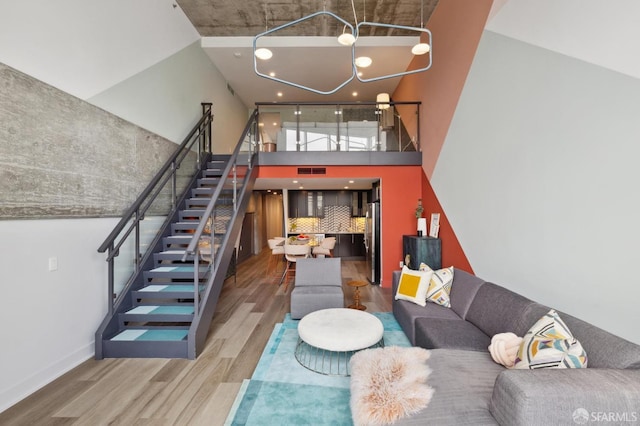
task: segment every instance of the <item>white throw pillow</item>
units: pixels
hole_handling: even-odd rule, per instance
[[[507,333],[500,333],[493,336],[491,340],[491,343],[488,349],[493,360],[497,363],[509,368],[513,367],[518,351],[524,338],[516,336],[514,333],[509,332]]]
[[[396,300],[406,300],[422,306],[426,306],[426,295],[433,272],[431,271],[416,271],[410,269],[404,265],[395,297]]]
[[[534,325],[525,335],[517,355],[514,366],[515,369],[571,368],[587,368],[587,355],[580,343],[572,334],[566,325],[560,318],[556,311],[552,309],[539,320]]]
[[[426,295],[426,300],[440,305],[449,308],[451,307],[450,300],[450,293],[454,276],[454,270],[453,266],[433,271],[429,266],[424,263],[421,263],[419,269],[422,271],[431,271],[433,272]]]

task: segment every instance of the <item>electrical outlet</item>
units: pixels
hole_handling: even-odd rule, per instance
[[[49,271],[56,271],[58,268],[58,261],[57,257],[53,256],[55,257],[50,257],[48,261],[48,267]]]
[[[399,267],[402,268],[403,268],[404,264],[404,262],[402,261],[399,262]]]

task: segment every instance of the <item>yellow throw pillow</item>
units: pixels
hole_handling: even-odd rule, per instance
[[[426,300],[440,305],[449,308],[451,307],[450,300],[450,293],[454,275],[454,270],[453,266],[441,269],[433,272],[429,266],[422,262],[419,267],[420,271],[432,271],[432,276],[430,282],[426,295]]]
[[[426,295],[433,272],[431,271],[416,271],[404,266],[402,272],[395,297],[396,300],[406,300],[422,306],[426,306]]]

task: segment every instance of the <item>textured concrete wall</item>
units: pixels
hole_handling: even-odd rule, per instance
[[[118,216],[131,204],[176,147],[174,143],[136,126],[90,104],[0,63],[0,219],[63,217]]]

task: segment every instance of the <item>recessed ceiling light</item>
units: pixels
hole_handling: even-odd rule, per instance
[[[261,121],[259,124],[260,127],[263,127],[264,125],[263,121],[262,123]]]
[[[283,95],[283,93],[281,92],[277,92],[277,96],[280,97],[284,96]]]
[[[349,186],[344,186],[344,189],[349,189]]]
[[[362,57],[357,57],[355,60],[355,65],[361,68],[365,68],[370,66],[372,64],[372,60],[370,57],[364,56],[360,56]]]
[[[304,188],[301,184],[301,186],[299,186],[299,189],[303,189]]]
[[[241,52],[235,52],[233,53],[234,57],[239,58],[243,55],[242,54]]]
[[[355,97],[359,96],[358,95],[358,92],[354,91],[353,93],[352,91],[352,96]]]
[[[273,126],[277,126],[278,123],[277,122],[273,122]]]
[[[300,182],[298,180],[294,180],[293,179],[292,183],[296,184]]]
[[[269,73],[269,76],[274,77],[275,77],[276,73],[272,71],[272,72]]]
[[[362,71],[358,71],[357,75],[360,77],[364,76],[363,75],[363,72]]]
[[[353,180],[349,180],[349,184],[353,184],[355,182]]]

